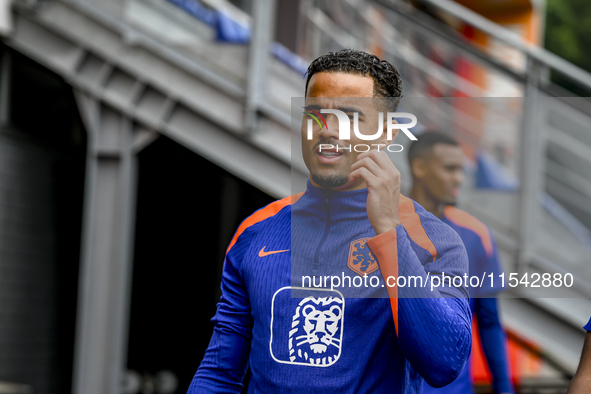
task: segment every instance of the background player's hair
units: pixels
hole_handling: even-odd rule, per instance
[[[422,133],[418,136],[418,140],[412,142],[407,151],[408,162],[412,170],[412,163],[415,158],[423,158],[430,153],[434,145],[441,143],[455,146],[459,146],[458,142],[448,135],[438,131],[430,131]]]
[[[346,49],[336,52],[330,52],[317,58],[310,64],[306,73],[307,79],[306,81],[305,92],[307,92],[308,85],[311,78],[315,73],[322,72],[337,72],[361,75],[371,77],[374,82],[374,88],[373,92],[374,96],[379,97],[394,98],[387,101],[390,110],[396,111],[402,94],[402,80],[400,75],[394,66],[385,60],[381,60],[377,56],[358,50]]]

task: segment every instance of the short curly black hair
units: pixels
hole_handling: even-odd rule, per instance
[[[379,97],[394,98],[394,100],[389,100],[389,107],[395,111],[402,96],[402,80],[400,75],[394,66],[385,60],[381,60],[377,56],[359,50],[349,49],[344,49],[337,52],[330,52],[315,59],[309,66],[306,73],[307,78],[305,88],[306,93],[311,78],[315,73],[322,72],[338,72],[369,76],[374,80],[374,96]]]

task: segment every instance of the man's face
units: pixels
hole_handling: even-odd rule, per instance
[[[359,139],[353,131],[353,120],[354,112],[358,112],[359,130],[362,134],[375,134],[378,129],[378,115],[380,110],[374,106],[373,97],[374,82],[372,78],[359,75],[335,72],[318,72],[311,77],[306,94],[306,107],[319,111],[323,109],[338,109],[350,116],[351,122],[351,140],[339,140],[338,118],[333,114],[323,114],[327,127],[322,128],[315,122],[311,141],[307,137],[307,123],[309,116],[305,115],[301,126],[303,158],[305,163],[310,172],[311,183],[316,187],[337,189],[343,191],[364,188],[365,184],[361,178],[352,182],[348,180],[351,166],[362,152],[357,152],[352,148],[358,144],[365,144],[371,147],[374,144],[384,144],[380,149],[384,148],[392,141],[387,141],[387,135],[386,114],[384,114],[383,134],[375,140],[369,141]],[[334,148],[320,148],[320,144],[332,144]],[[351,150],[341,148],[351,146]],[[338,144],[338,153],[336,148]]]
[[[453,145],[441,143],[437,143],[433,147],[430,153],[424,158],[418,167],[413,167],[414,175],[423,182],[431,198],[445,204],[455,204],[457,200],[459,189],[464,177],[463,170],[463,153],[461,147]]]

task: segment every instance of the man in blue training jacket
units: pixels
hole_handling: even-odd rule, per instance
[[[463,166],[464,158],[462,150],[458,143],[450,137],[442,133],[430,131],[419,135],[418,141],[414,141],[408,150],[408,158],[413,180],[410,197],[451,227],[459,234],[467,250],[469,261],[469,275],[481,278],[483,274],[487,276],[492,273],[495,278],[502,272],[498,257],[497,249],[489,229],[480,221],[466,212],[455,207],[460,186],[463,180]],[[509,371],[505,346],[505,335],[500,323],[495,295],[500,290],[487,282],[481,287],[469,287],[471,312],[477,320],[483,351],[493,378],[493,389],[495,393],[509,393],[513,392],[509,378]],[[427,384],[422,392],[432,394],[468,394],[473,392],[470,373],[470,362],[468,362],[459,377],[451,384],[442,388],[436,389]]]
[[[591,318],[584,328],[587,332],[584,343],[579,366],[571,383],[566,394],[591,394]]]
[[[222,277],[222,295],[213,320],[215,327],[209,346],[189,388],[189,393],[240,393],[246,369],[251,368],[248,393],[420,393],[424,380],[435,386],[443,386],[454,380],[463,368],[471,348],[470,313],[466,288],[463,284],[433,287],[435,274],[459,279],[468,271],[465,247],[456,233],[413,201],[400,195],[400,174],[385,152],[375,149],[359,153],[350,146],[373,143],[381,147],[387,147],[398,133],[376,135],[375,129],[387,129],[388,117],[379,117],[378,112],[394,112],[402,93],[401,77],[391,64],[365,52],[353,50],[343,50],[322,56],[312,62],[307,73],[305,115],[302,122],[302,152],[310,177],[305,192],[275,202],[255,212],[240,225],[227,250]],[[356,133],[346,140],[339,140],[339,120],[334,109],[354,119],[363,138]],[[407,286],[395,280],[412,277],[415,285]],[[306,126],[314,128],[307,134]]]

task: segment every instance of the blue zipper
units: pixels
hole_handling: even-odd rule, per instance
[[[325,206],[326,220],[324,234],[318,246],[315,254],[315,258],[313,264],[313,269],[312,271],[314,276],[317,275],[319,266],[320,265],[319,258],[320,250],[324,243],[328,235],[331,218],[330,203],[330,198],[331,192],[322,190],[322,199]]]

